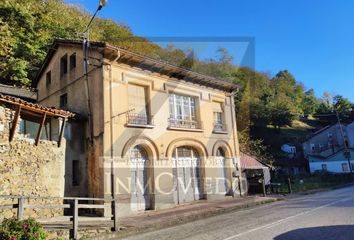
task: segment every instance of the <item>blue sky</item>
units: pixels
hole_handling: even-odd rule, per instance
[[[314,88],[318,96],[325,91],[343,95],[354,102],[354,1],[342,0],[220,0],[168,0],[135,1],[109,0],[105,8],[100,12],[99,16],[112,19],[127,24],[135,34],[148,37],[250,37],[255,39],[255,69],[275,74],[280,70],[287,69],[295,76],[297,80],[303,82],[306,88]],[[242,62],[246,46],[244,42],[230,43],[224,43],[220,39],[206,46],[205,42],[181,43],[176,45],[183,47],[191,46],[199,49],[198,55],[203,58],[214,57],[214,49],[224,44],[234,56],[236,63]],[[92,13],[97,6],[98,0],[67,0],[66,2],[76,3],[81,5]]]

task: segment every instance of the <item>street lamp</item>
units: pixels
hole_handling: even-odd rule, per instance
[[[83,32],[86,33],[88,31],[92,22],[96,16],[98,12],[99,11],[107,4],[108,0],[100,0],[99,3],[99,5],[95,12],[86,28],[87,29]]]
[[[99,10],[103,9],[101,8],[104,7],[108,1],[109,0],[100,0],[99,4],[99,8],[98,6]]]

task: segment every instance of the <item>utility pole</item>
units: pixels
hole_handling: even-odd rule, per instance
[[[351,175],[353,174],[353,170],[351,166],[351,161],[350,163],[351,156],[350,152],[348,148],[344,134],[344,133],[340,119],[339,114],[337,110],[335,110],[336,114],[336,115],[340,129],[341,135],[343,139],[344,149],[344,155],[348,162],[349,168]]]
[[[93,143],[94,132],[93,134],[94,126],[93,128],[92,110],[90,97],[89,88],[88,70],[89,68],[89,49],[90,45],[89,40],[89,32],[91,25],[97,14],[106,4],[108,0],[99,0],[99,5],[94,14],[91,18],[85,30],[82,35],[83,35],[83,52],[84,64],[85,88],[85,92],[87,100],[88,119],[90,132],[89,135],[89,140],[90,144],[94,144]]]

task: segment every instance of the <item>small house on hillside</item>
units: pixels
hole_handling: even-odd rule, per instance
[[[352,158],[353,158],[354,154],[354,149],[352,148],[346,150],[342,149],[329,156],[325,157],[320,156],[316,155],[310,155],[308,156],[310,168],[310,173],[321,172],[344,173],[349,173],[350,171],[350,166],[353,171],[354,169],[354,162]]]
[[[354,167],[353,155],[354,143],[354,122],[350,124],[335,124],[331,126],[328,126],[322,129],[317,132],[303,143],[303,148],[305,156],[308,159],[311,173],[314,173],[318,171],[321,171],[337,173],[349,173]]]

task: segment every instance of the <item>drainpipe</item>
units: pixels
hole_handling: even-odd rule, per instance
[[[112,69],[112,65],[121,57],[120,52],[118,48],[116,51],[116,56],[113,60],[109,62],[109,89],[110,115],[110,141],[111,149],[110,153],[111,161],[111,185],[112,199],[115,199],[116,192],[115,194],[116,187],[116,184],[114,172],[115,165],[114,164],[114,129],[113,118],[114,120],[113,111],[113,88]]]
[[[230,99],[230,104],[231,108],[230,108],[232,123],[233,142],[234,144],[235,158],[238,152],[237,135],[237,128],[235,116],[234,100],[234,96],[236,92],[237,91],[233,91],[230,95],[229,97]],[[240,196],[242,196],[241,181],[240,176],[237,176],[239,189],[240,191]],[[237,171],[238,170],[238,166],[235,170]],[[234,194],[234,191],[231,192]],[[231,186],[232,188],[233,190],[233,186]],[[233,175],[232,177],[234,177]]]

